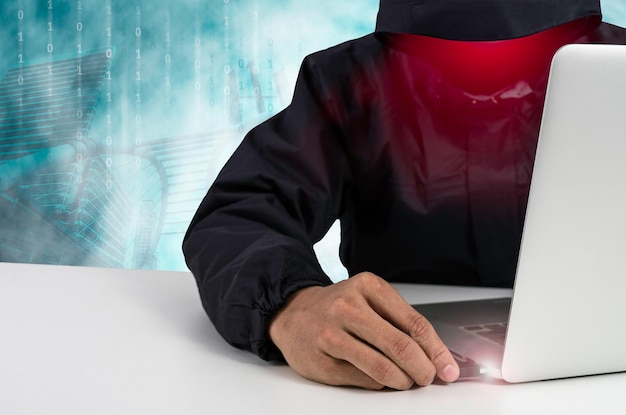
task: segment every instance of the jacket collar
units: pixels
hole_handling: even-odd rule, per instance
[[[601,16],[600,0],[381,0],[376,25],[376,32],[390,32],[422,35],[447,39],[473,41],[510,39],[530,35],[579,18],[591,16]]]

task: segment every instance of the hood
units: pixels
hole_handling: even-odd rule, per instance
[[[376,32],[390,32],[422,35],[455,40],[475,41],[512,39],[529,35],[582,17],[601,16],[600,0],[381,0],[376,25]]]

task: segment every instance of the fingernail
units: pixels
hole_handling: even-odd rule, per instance
[[[446,382],[453,382],[458,379],[460,372],[459,373],[459,368],[454,365],[449,365],[445,366],[442,373],[443,375],[443,380]]]

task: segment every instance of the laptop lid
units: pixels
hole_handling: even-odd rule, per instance
[[[626,332],[623,321],[626,313],[626,45],[568,45],[559,50],[553,60],[537,150],[509,320],[501,376],[509,382],[517,382],[626,371]]]
[[[626,332],[621,321],[626,314],[626,269],[621,258],[626,257],[626,74],[626,46],[602,45],[570,45],[559,50],[553,61],[546,99],[512,301],[504,299],[414,305],[414,307],[428,318],[461,364],[481,366],[476,375],[488,374],[512,382],[518,382],[626,371]],[[503,344],[484,334],[497,335],[487,328],[508,321],[508,329]]]

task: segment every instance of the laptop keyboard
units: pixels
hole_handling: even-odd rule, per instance
[[[486,339],[503,347],[504,347],[505,340],[507,327],[507,323],[491,323],[489,324],[483,324],[467,326],[461,327],[466,331]]]

